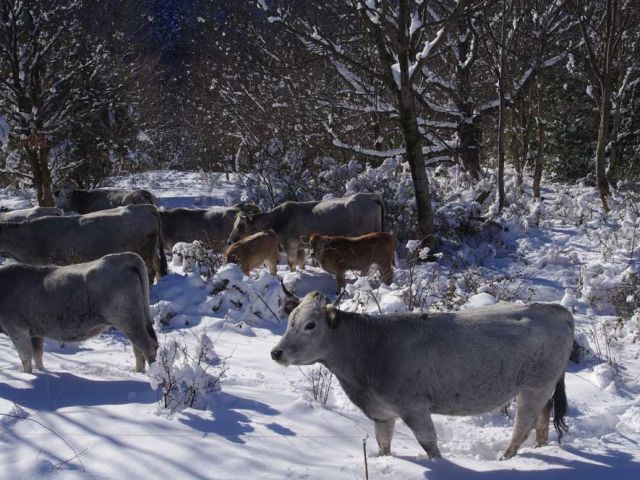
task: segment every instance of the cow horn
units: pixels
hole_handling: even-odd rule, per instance
[[[290,292],[285,286],[283,279],[280,279],[282,289],[285,294],[284,311],[289,314],[300,304],[301,300]]]
[[[342,288],[339,294],[336,299],[336,300],[331,304],[337,308],[339,306],[340,302],[345,294],[346,293],[346,289],[344,288]]]

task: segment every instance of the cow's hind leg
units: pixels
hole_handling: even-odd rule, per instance
[[[134,346],[133,349],[134,354],[135,358],[135,371],[138,372],[144,372],[145,370],[145,365],[146,359],[143,353],[138,348]]]
[[[552,402],[548,401],[547,403],[536,419],[535,427],[536,437],[536,447],[540,447],[546,445],[548,441],[549,427],[550,411],[551,413]]]
[[[32,336],[31,339],[32,348],[35,365],[36,368],[41,370],[44,368],[43,364],[44,342],[44,337]]]
[[[393,436],[395,424],[395,418],[390,420],[382,421],[375,421],[375,434],[376,438],[379,448],[379,455],[381,456],[390,455],[391,451],[390,449],[391,441]]]
[[[415,437],[431,459],[436,458],[441,458],[441,455],[437,445],[437,437],[434,425],[429,411],[423,411],[419,412],[414,412],[402,417],[403,420],[412,431]]]
[[[123,330],[123,332],[131,342],[133,346],[134,353],[136,360],[136,366],[135,368],[137,372],[144,372],[145,368],[145,359],[148,364],[155,362],[157,351],[157,343],[144,328],[140,329],[131,329]]]
[[[523,391],[518,394],[517,399],[517,408],[515,422],[511,442],[509,446],[502,457],[503,460],[508,459],[516,455],[518,450],[522,444],[528,437],[531,431],[536,425],[536,419],[541,415],[553,393],[553,385],[548,388]]]

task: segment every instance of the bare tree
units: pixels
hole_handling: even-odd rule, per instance
[[[1,0],[0,5],[0,71],[2,75],[0,82],[0,111],[11,127],[11,137],[28,161],[39,204],[45,206],[53,205],[51,170],[49,164],[49,153],[53,145],[74,120],[97,107],[89,101],[89,92],[83,87],[95,76],[99,68],[102,56],[100,44],[88,45],[82,34],[79,16],[83,4],[82,0],[41,0],[37,2],[22,0]]]
[[[401,148],[381,152],[375,148],[366,149],[367,153],[382,157],[400,153],[405,155],[411,170],[416,201],[418,224],[417,231],[425,247],[435,249],[437,245],[434,229],[430,190],[424,153],[442,142],[430,131],[430,122],[420,122],[419,106],[425,102],[422,92],[427,81],[426,68],[437,54],[447,38],[449,31],[454,29],[461,16],[465,16],[479,2],[471,0],[458,0],[454,2],[423,2],[379,0],[363,2],[353,0],[345,2],[305,2],[301,5],[293,5],[294,2],[276,1],[271,7],[265,2],[259,2],[269,14],[271,21],[276,22],[295,35],[312,50],[329,57],[347,84],[358,94],[374,105],[374,110],[392,114],[398,123],[403,144]],[[322,11],[324,19],[313,18],[318,10]],[[425,137],[434,139],[433,143],[425,143]],[[336,138],[333,144],[341,142]],[[352,150],[363,152],[362,148]]]
[[[568,7],[579,24],[583,48],[585,52],[587,75],[591,82],[589,89],[590,95],[595,100],[599,113],[599,125],[595,156],[597,186],[604,212],[609,212],[607,197],[611,194],[607,173],[605,151],[611,130],[612,97],[616,82],[624,69],[624,62],[629,58],[625,53],[625,36],[632,29],[637,28],[639,6],[638,2],[629,0],[599,0],[594,2],[578,0],[568,1]]]

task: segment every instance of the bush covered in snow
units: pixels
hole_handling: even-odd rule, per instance
[[[148,375],[152,388],[159,392],[162,409],[173,413],[187,408],[206,409],[209,402],[210,395],[220,390],[220,380],[226,369],[226,364],[215,354],[213,342],[203,331],[197,338],[197,343],[193,346],[184,341],[171,337],[159,348],[156,361],[149,367]]]
[[[221,256],[216,254],[211,250],[207,249],[201,242],[197,240],[189,243],[185,242],[179,242],[174,245],[172,249],[172,264],[175,266],[181,266],[184,272],[190,273],[196,271],[206,278],[211,278],[221,264]]]
[[[255,279],[244,275],[236,264],[227,264],[220,269],[212,279],[213,290],[212,297],[207,303],[207,307],[216,312],[223,313],[226,319],[236,327],[241,328],[246,325],[252,325],[257,326],[280,321],[287,317],[283,310],[285,297],[280,280],[270,275],[264,268]]]
[[[288,150],[282,142],[273,140],[268,146],[258,153],[249,171],[244,171],[237,176],[237,183],[243,190],[242,200],[257,204],[263,209],[270,209],[285,201],[291,200],[296,201],[309,200],[316,197],[318,192],[312,190],[314,183],[311,171],[307,168],[307,158],[303,149]],[[242,170],[246,170],[240,166]]]

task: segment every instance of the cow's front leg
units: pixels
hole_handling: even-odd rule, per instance
[[[17,352],[22,364],[24,373],[32,373],[32,364],[33,350],[31,341],[31,337],[27,331],[14,327],[6,327],[6,332],[16,348]]]
[[[390,446],[394,431],[395,423],[395,417],[394,419],[383,421],[375,421],[375,434],[376,438],[379,448],[379,455],[382,456],[390,455],[391,453]]]
[[[304,248],[302,244],[297,245],[296,254],[296,262],[300,270],[304,270],[305,268],[305,252]]]
[[[287,262],[289,266],[291,272],[294,272],[296,268],[297,262],[297,246],[295,245],[288,245],[285,250],[285,251],[287,258]]]
[[[430,459],[441,458],[441,455],[437,445],[437,437],[434,425],[429,411],[412,412],[402,417],[403,420],[412,431],[414,435],[422,447],[423,447]]]

